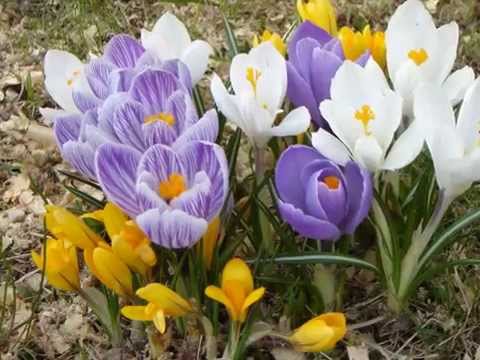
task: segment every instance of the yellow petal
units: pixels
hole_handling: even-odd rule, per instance
[[[124,306],[121,310],[122,315],[132,320],[141,321],[152,321],[153,317],[148,315],[146,311],[146,306]]]
[[[130,245],[125,239],[118,235],[116,235],[111,238],[112,240],[112,249],[115,254],[126,264],[133,270],[139,273],[143,276],[145,276],[147,272],[148,268],[143,262]]]
[[[96,210],[92,212],[86,213],[85,213],[82,215],[81,216],[82,219],[86,218],[90,218],[98,221],[103,223],[104,219],[103,213],[105,212],[101,209],[100,210]]]
[[[297,9],[302,20],[306,20],[310,21],[323,29],[328,32],[333,36],[337,36],[337,30],[336,13],[334,8],[329,0],[297,0]]]
[[[218,302],[224,304],[230,316],[233,321],[237,321],[239,319],[239,315],[238,311],[234,308],[234,306],[231,301],[228,297],[223,291],[223,290],[215,286],[210,285],[212,286],[208,286],[205,290],[205,295],[210,298]]]
[[[249,268],[245,262],[239,258],[233,258],[226,264],[223,270],[222,277],[222,289],[224,288],[224,284],[234,281],[238,282],[238,285],[242,287],[245,294],[250,294],[253,290],[253,279],[252,274]]]
[[[130,271],[128,268],[113,252],[101,247],[97,247],[93,252],[93,260],[96,271],[100,276],[100,280],[108,287],[119,295],[124,296],[133,295],[132,280],[132,276]]]
[[[203,256],[204,262],[209,270],[210,269],[217,241],[219,235],[220,227],[220,217],[215,217],[210,223],[205,234],[202,239],[201,244],[199,244],[203,251]]]
[[[142,261],[147,265],[151,267],[155,265],[157,261],[155,253],[151,246],[151,245],[148,239],[144,239],[147,240],[144,242],[136,248],[136,252]]]
[[[249,307],[260,300],[264,295],[265,291],[265,287],[262,287],[255,290],[249,294],[245,300],[241,309],[240,316],[240,321],[243,322],[245,321],[248,311]]]
[[[136,294],[141,298],[146,300],[151,303],[153,303],[164,311],[166,315],[173,316],[181,316],[193,310],[191,304],[181,296],[164,285],[157,283],[152,283],[137,290]]]
[[[103,211],[103,215],[105,227],[107,233],[111,239],[116,235],[120,234],[124,227],[126,222],[128,221],[128,217],[115,205],[109,202],[105,206]]]
[[[166,324],[165,315],[163,310],[160,309],[154,314],[153,319],[154,324],[158,331],[162,334],[165,332],[166,328]]]

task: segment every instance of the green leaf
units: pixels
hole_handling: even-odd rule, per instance
[[[468,226],[480,219],[480,209],[478,209],[470,212],[460,219],[458,220],[449,227],[437,238],[433,242],[426,250],[420,259],[418,267],[421,270],[424,266],[428,266],[428,264],[432,259],[437,254],[446,247],[450,245],[459,239],[456,235]]]
[[[200,90],[198,86],[195,86],[193,89],[193,98],[196,106],[197,112],[199,117],[202,117],[205,112],[205,107],[203,99],[201,95]]]
[[[236,55],[238,54],[238,45],[236,39],[236,37],[230,24],[228,20],[225,15],[226,14],[222,14],[223,21],[226,34],[227,38],[227,41],[229,48],[230,57],[232,58]]]
[[[78,175],[67,171],[61,170],[57,170],[59,173],[67,177],[71,180],[79,181],[80,182],[88,185],[97,189],[101,190],[101,188],[99,184],[95,182]]]
[[[350,266],[354,266],[375,272],[380,273],[379,269],[371,263],[357,258],[345,255],[339,255],[327,253],[310,253],[312,254],[307,254],[295,256],[281,256],[270,258],[261,258],[256,261],[269,262],[273,262],[279,264],[301,265],[304,264],[332,264]],[[254,260],[250,260],[247,262],[251,262]]]
[[[79,198],[96,207],[97,208],[102,208],[105,206],[106,202],[99,200],[84,192],[74,187],[64,184],[62,185],[70,192]]]

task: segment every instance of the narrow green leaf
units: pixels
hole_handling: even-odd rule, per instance
[[[199,117],[202,117],[205,112],[205,107],[203,99],[201,95],[200,90],[198,86],[195,86],[193,89],[193,98],[196,106],[197,112]]]
[[[64,184],[62,185],[70,192],[79,198],[96,207],[97,208],[102,208],[105,206],[105,202],[97,199],[82,191],[81,191],[74,187]]]
[[[67,177],[72,180],[78,181],[82,183],[86,184],[97,189],[101,190],[101,188],[99,184],[95,182],[85,178],[81,176],[67,171],[61,170],[57,170],[59,173]]]
[[[226,31],[227,41],[229,48],[230,57],[232,58],[236,55],[238,54],[238,46],[235,35],[231,26],[228,20],[225,15],[226,14],[222,14],[223,21],[225,30]]]

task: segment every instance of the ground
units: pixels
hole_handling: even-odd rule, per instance
[[[194,37],[207,40],[216,51],[210,66],[223,75],[228,68],[226,40],[219,6],[211,1],[175,5],[147,0],[75,0],[13,1],[3,0],[0,5],[0,230],[2,249],[0,280],[0,358],[5,359],[61,359],[105,359],[118,357],[108,351],[108,343],[81,299],[73,295],[61,295],[48,287],[39,292],[41,276],[31,263],[30,251],[37,248],[43,236],[42,214],[44,198],[61,205],[73,201],[60,184],[58,170],[68,168],[62,161],[39,113],[37,107],[54,105],[43,89],[42,60],[47,49],[56,48],[68,50],[85,59],[89,52],[97,53],[113,33],[124,32],[138,36],[141,26],[149,27],[167,8],[185,21]],[[451,271],[419,290],[406,317],[394,319],[388,316],[383,304],[383,296],[369,274],[360,274],[349,286],[363,288],[366,297],[345,303],[350,323],[362,326],[347,341],[350,359],[362,359],[366,357],[355,357],[354,351],[362,351],[361,344],[366,345],[371,358],[414,359],[480,359],[479,269],[470,268]],[[253,35],[266,27],[284,34],[296,17],[294,0],[227,0],[226,15],[234,27],[241,49],[250,43]],[[456,20],[461,27],[458,67],[468,64],[480,71],[480,2],[476,0],[427,0],[426,4],[440,24]],[[388,18],[400,1],[388,0],[337,0],[339,23],[361,27],[367,23],[383,30]],[[449,250],[445,257],[456,258],[480,256],[478,229],[474,228],[469,236]],[[459,214],[480,204],[480,192],[475,190],[456,204],[453,212]],[[142,353],[128,347],[124,353],[127,358],[142,358]],[[348,358],[345,343],[335,357]],[[203,89],[207,88],[208,82],[204,80]],[[190,358],[185,350],[185,359]]]

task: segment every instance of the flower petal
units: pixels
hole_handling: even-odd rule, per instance
[[[413,162],[420,153],[423,147],[425,138],[424,129],[421,125],[421,121],[414,121],[409,126],[393,144],[386,158],[382,168],[386,170],[396,170],[404,167]]]
[[[139,321],[151,321],[153,320],[152,316],[147,315],[145,310],[146,306],[123,306],[121,310],[122,315],[128,318],[129,319]]]
[[[449,76],[447,78],[442,86],[447,93],[450,100],[453,106],[454,106],[461,102],[468,88],[471,86],[475,79],[475,75],[473,70],[470,66],[466,66],[456,71]]]
[[[185,177],[185,170],[181,163],[180,156],[175,153],[169,146],[158,144],[149,148],[143,155],[138,168],[139,173],[147,172],[154,175],[156,181],[159,182],[167,181],[172,174],[176,173]]]
[[[319,151],[322,155],[331,160],[342,166],[346,164],[350,159],[350,155],[348,150],[343,143],[330,133],[320,127],[317,132],[312,133],[312,146]]]
[[[257,302],[263,297],[265,292],[265,288],[261,286],[261,288],[256,289],[248,295],[243,304],[242,307],[239,320],[241,322],[245,321],[248,310],[250,306]]]
[[[211,46],[206,42],[201,40],[195,40],[185,49],[181,56],[181,60],[186,64],[190,71],[192,82],[194,86],[203,76],[207,70],[208,66],[209,57],[213,54],[213,50]]]
[[[95,152],[93,148],[89,144],[76,141],[67,141],[61,148],[62,155],[66,161],[70,163],[74,168],[82,174],[92,179],[96,179],[95,160]]]
[[[293,110],[283,119],[279,125],[271,128],[270,133],[272,136],[276,136],[280,137],[298,135],[304,133],[309,128],[310,124],[310,116],[309,112],[306,107],[302,106]]]
[[[164,310],[166,315],[173,316],[177,316],[182,315],[192,310],[191,304],[181,296],[171,289],[159,283],[151,283],[137,290],[136,295],[145,300],[156,305]]]
[[[230,316],[234,321],[238,320],[236,312],[232,303],[230,300],[223,291],[223,290],[215,286],[209,285],[205,290],[205,295],[210,298],[224,305],[225,305]]]
[[[123,34],[119,34],[112,37],[105,47],[104,52],[104,57],[115,65],[120,68],[133,68],[138,60],[145,50],[136,39],[128,35]]]
[[[202,118],[197,122],[186,129],[184,133],[172,144],[173,149],[178,149],[184,146],[193,141],[200,141],[215,142],[217,138],[219,129],[219,125],[217,112],[213,109],[206,112]]]

